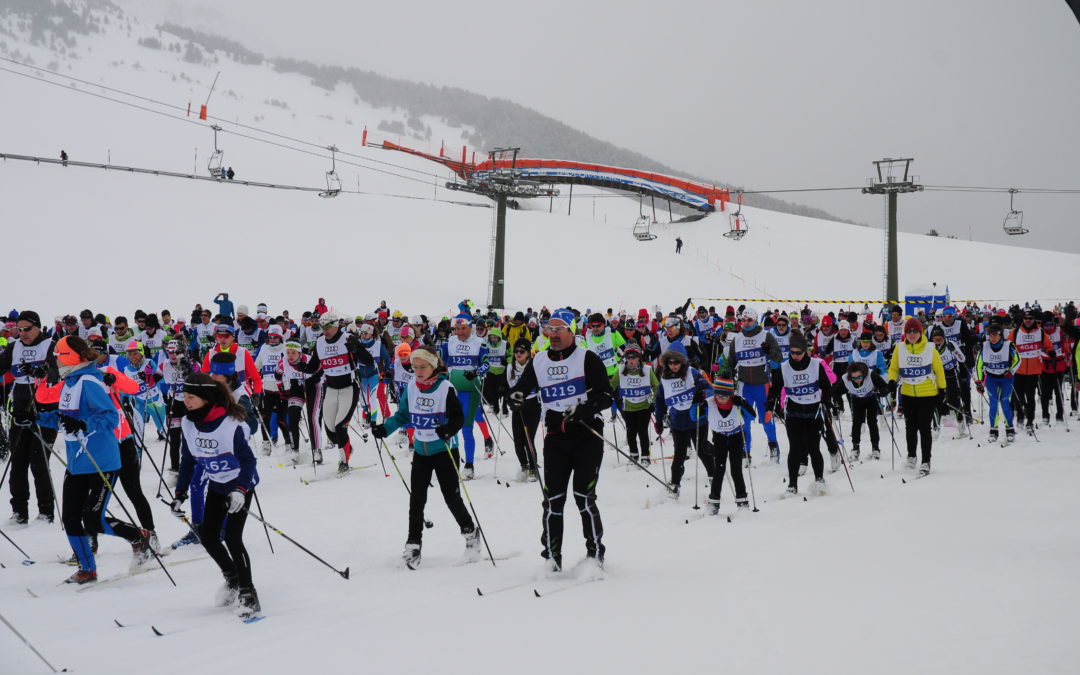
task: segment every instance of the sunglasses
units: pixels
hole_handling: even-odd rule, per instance
[[[528,350],[522,349],[515,349],[513,353],[516,354],[529,354]]]
[[[801,356],[806,353],[805,352],[804,350],[798,349],[792,349],[788,351],[791,356]]]
[[[137,355],[142,353],[141,351],[137,350],[128,350],[125,352],[129,355]]]
[[[863,375],[851,375],[850,378],[853,381],[861,381],[865,378],[864,377]]]
[[[921,334],[923,330],[914,328],[906,331],[906,334]]]
[[[30,332],[37,327],[35,326],[30,326],[26,327],[19,327],[16,329],[20,332],[28,333],[29,332]]]
[[[607,324],[601,323],[591,323],[590,322],[589,327],[594,329],[599,328],[603,328]]]

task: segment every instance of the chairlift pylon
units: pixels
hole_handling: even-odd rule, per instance
[[[336,173],[336,163],[335,154],[339,149],[332,145],[326,148],[331,152],[332,166],[330,171],[326,172],[326,181],[327,189],[318,193],[318,196],[325,198],[332,198],[337,196],[342,190],[342,186],[340,178]]]
[[[207,167],[209,173],[213,178],[222,179],[223,151],[218,146],[218,132],[222,130],[217,124],[211,126],[214,132],[214,151],[209,160]]]
[[[1023,235],[1030,231],[1023,227],[1023,212],[1014,208],[1014,195],[1020,191],[1014,188],[1009,188],[1010,200],[1010,210],[1005,217],[1003,225],[1004,231],[1010,235]]]
[[[741,213],[743,193],[739,191],[738,196],[737,209],[735,213],[729,214],[729,230],[723,236],[736,240],[740,240],[748,233],[748,221],[745,215]]]

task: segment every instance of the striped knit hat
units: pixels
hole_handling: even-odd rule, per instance
[[[721,395],[730,396],[734,394],[735,388],[733,380],[725,378],[717,378],[714,382],[713,386],[715,395]]]

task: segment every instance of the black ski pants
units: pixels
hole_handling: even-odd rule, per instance
[[[880,438],[878,424],[879,409],[877,397],[872,395],[864,398],[851,397],[852,417],[851,437],[853,446],[858,448],[861,438],[861,427],[865,421],[868,428],[872,449],[878,450]]]
[[[142,489],[140,477],[141,469],[141,454],[136,444],[133,435],[120,442],[121,467],[119,471],[119,480],[133,508],[142,528],[153,531],[155,527],[150,505]]]
[[[65,474],[63,485],[62,520],[67,536],[86,536],[102,533],[120,537],[131,543],[139,541],[141,537],[139,530],[134,525],[106,515],[112,491],[118,479],[117,471],[104,472],[104,479],[97,472],[85,474]]]
[[[626,427],[627,442],[631,456],[650,457],[649,429],[652,409],[643,410],[629,411],[623,410],[622,414]]]
[[[170,469],[175,472],[179,472],[181,437],[181,423],[186,415],[186,408],[182,400],[177,400],[173,399],[169,413],[167,422],[168,426],[168,433],[167,442],[170,466]]]
[[[711,502],[719,502],[726,471],[726,465],[730,462],[730,474],[734,487],[736,500],[745,500],[747,495],[742,469],[742,461],[745,456],[743,433],[727,435],[713,432],[711,445],[715,464],[709,496]]]
[[[277,414],[277,426],[287,445],[292,445],[291,432],[287,419],[288,411],[288,399],[278,391],[264,391],[259,412],[262,422],[262,426],[266,433],[270,433],[271,427],[272,414]]]
[[[603,440],[591,434],[586,429],[574,429],[569,432],[549,431],[544,437],[544,487],[546,496],[543,502],[542,543],[542,557],[561,561],[563,534],[563,512],[572,475],[574,498],[580,513],[588,556],[603,558],[605,548],[602,542],[603,527],[596,501],[596,487],[603,455]],[[602,423],[594,422],[588,426],[602,434]]]
[[[1017,413],[1022,412],[1024,418],[1027,423],[1033,423],[1035,418],[1036,402],[1036,391],[1038,387],[1039,379],[1040,375],[1036,374],[1023,375],[1018,373],[1014,375],[1014,392],[1019,404],[1016,408]]]
[[[812,465],[815,480],[823,478],[824,470],[824,461],[820,449],[820,437],[824,434],[823,423],[815,411],[815,417],[797,417],[790,414],[785,417],[785,427],[789,443],[789,452],[787,461],[789,476],[789,485],[797,487],[799,466],[808,462]]]
[[[541,409],[540,403],[536,398],[526,399],[520,410],[516,410],[512,413],[511,422],[515,451],[519,464],[523,468],[529,467],[536,472],[536,459],[529,450],[529,444],[535,449],[535,435],[539,425]]]
[[[462,499],[459,484],[459,478],[454,458],[450,452],[440,452],[430,456],[413,453],[410,479],[411,493],[409,507],[408,532],[407,543],[420,544],[424,527],[424,513],[429,485],[433,474],[437,479],[445,502],[458,524],[462,534],[471,533],[476,527]]]
[[[708,441],[708,425],[703,423],[695,428],[680,430],[670,430],[674,444],[674,450],[671,468],[671,482],[673,486],[678,487],[684,474],[684,466],[691,443],[695,448],[698,457],[706,470],[707,475],[711,478],[713,474],[713,453]]]
[[[1064,371],[1060,372],[1052,373],[1043,372],[1040,376],[1040,394],[1042,413],[1044,418],[1050,418],[1050,405],[1052,396],[1055,399],[1057,408],[1057,420],[1061,421],[1064,416],[1064,410],[1062,396],[1062,388],[1064,380]]]
[[[243,543],[243,532],[248,512],[253,496],[253,491],[246,492],[244,506],[237,513],[228,514],[228,495],[207,489],[203,521],[198,527],[198,536],[205,549],[218,565],[224,576],[234,576],[242,589],[252,587],[251,565],[249,556]],[[220,538],[223,523],[225,527],[224,544]]]
[[[932,447],[932,425],[934,411],[937,405],[937,395],[924,397],[901,395],[904,413],[908,457],[916,457],[919,445],[922,449],[922,463],[930,463]]]
[[[31,423],[22,426],[17,422],[13,422],[11,429],[11,449],[9,482],[11,495],[10,501],[13,514],[28,516],[28,508],[30,495],[29,474],[33,474],[38,513],[53,516],[55,502],[47,458],[48,450],[42,445],[41,438],[50,444],[55,440],[56,430],[41,428]]]

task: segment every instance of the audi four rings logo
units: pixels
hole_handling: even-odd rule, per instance
[[[796,373],[793,378],[794,382],[802,382],[809,381],[809,374],[805,373]]]
[[[546,369],[549,376],[564,375],[568,375],[568,366],[550,366]]]
[[[216,449],[220,446],[217,440],[210,438],[196,438],[195,444],[198,448],[205,449]]]
[[[457,344],[459,345],[455,345],[455,347],[456,351],[460,353],[463,352],[468,352],[470,348],[470,346],[466,344]]]
[[[430,407],[435,405],[435,399],[430,397],[417,397],[416,402],[418,406]]]

